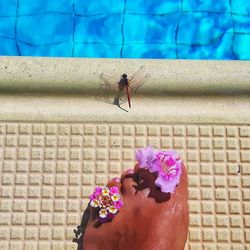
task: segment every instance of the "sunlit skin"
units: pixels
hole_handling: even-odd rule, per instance
[[[173,194],[165,193],[161,192],[155,185],[156,175],[145,169],[140,169],[137,164],[134,169],[127,172],[122,175],[121,179],[117,178],[112,180],[108,183],[108,187],[116,186],[119,188],[122,200],[124,204],[117,214],[115,214],[111,222],[98,223],[97,215],[92,207],[90,211],[90,216],[83,239],[83,250],[150,250],[154,249],[161,250],[183,250],[186,242],[188,230],[188,204],[187,199],[188,195],[187,188],[187,175],[185,167],[182,165],[182,173],[180,181]]]

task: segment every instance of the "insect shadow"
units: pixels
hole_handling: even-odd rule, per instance
[[[123,74],[119,79],[109,76],[105,74],[101,74],[99,77],[101,81],[100,87],[100,91],[102,94],[102,96],[94,98],[100,102],[109,103],[107,104],[115,105],[124,111],[128,112],[129,111],[121,107],[121,105],[128,102],[130,108],[131,106],[131,100],[137,92],[142,85],[148,80],[150,76],[149,74],[145,74],[145,66],[141,66],[136,72],[129,77],[128,78],[127,74]]]

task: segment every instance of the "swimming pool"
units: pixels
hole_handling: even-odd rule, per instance
[[[77,57],[114,58],[142,58],[195,59],[231,59],[250,60],[249,46],[250,42],[250,2],[243,0],[219,0],[215,1],[205,0],[161,0],[155,1],[143,0],[126,0],[120,1],[110,0],[106,1],[74,0],[62,0],[58,1],[40,0],[31,1],[27,0],[0,1],[0,55]]]

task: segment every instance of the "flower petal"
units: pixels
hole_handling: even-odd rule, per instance
[[[97,200],[92,200],[90,203],[91,206],[95,208],[99,206],[100,202]]]
[[[179,184],[180,179],[179,176],[176,176],[168,179],[167,177],[161,174],[159,174],[155,182],[156,186],[160,187],[162,192],[169,193],[174,193],[175,188],[177,184]]]
[[[122,200],[121,200],[114,202],[114,206],[118,209],[120,209],[123,205],[123,204]]]
[[[149,171],[152,173],[157,172],[157,174],[160,170],[160,166],[161,168],[159,159],[157,159],[154,155],[154,157],[149,168]]]
[[[94,195],[98,195],[102,192],[102,188],[100,187],[96,187],[94,191]]]
[[[120,200],[120,195],[118,194],[113,194],[111,197],[112,201],[116,202],[116,201]]]
[[[91,201],[95,199],[96,199],[95,195],[93,194],[92,193],[89,197]]]
[[[118,210],[115,206],[112,206],[108,207],[108,209],[109,213],[114,214],[115,214],[119,211]]]
[[[102,189],[102,195],[105,196],[109,196],[109,193],[110,191],[108,187],[106,187]]]
[[[164,151],[160,151],[161,153],[161,154],[174,158],[175,160],[179,158],[179,157],[178,153],[174,150],[168,150]]]
[[[119,190],[117,186],[112,186],[110,189],[110,193],[113,194],[118,194],[119,192]]]
[[[152,147],[150,146],[149,146],[145,148],[141,148],[136,151],[136,159],[140,166],[138,167],[142,168],[149,169],[151,165],[154,158],[154,151]]]
[[[141,165],[143,165],[145,162],[142,149],[137,149],[135,156],[137,162]]]
[[[99,212],[99,217],[103,218],[107,218],[106,217],[108,213],[108,211],[107,210],[103,208],[103,210],[102,208]]]

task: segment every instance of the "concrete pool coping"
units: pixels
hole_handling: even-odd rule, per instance
[[[86,121],[107,121],[118,122],[122,121],[139,122],[153,122],[192,123],[217,123],[250,124],[250,114],[249,110],[250,104],[250,61],[218,61],[184,60],[155,60],[133,59],[97,59],[18,57],[0,57],[0,88],[1,96],[0,119],[8,121],[69,121],[73,120],[77,122]],[[116,80],[125,72],[130,75],[137,71],[143,64],[145,69],[144,76],[147,72],[151,76],[146,83],[141,86],[136,97],[132,99],[132,109],[128,108],[127,104],[122,105],[126,112],[112,105],[97,100],[104,93],[100,88],[100,81],[99,76],[103,73],[110,75]]]
[[[172,148],[178,151],[187,167],[189,183],[189,237],[185,249],[243,249],[243,244],[250,248],[250,195],[249,191],[250,183],[250,61],[218,61],[93,59],[14,57],[0,57],[0,214],[0,249],[76,249],[76,244],[71,241],[74,237],[73,230],[80,222],[82,213],[89,201],[88,197],[96,185],[105,186],[108,180],[119,175],[134,163],[134,152],[136,148],[152,145],[156,148]],[[118,81],[121,74],[125,72],[130,76],[143,65],[150,78],[139,90],[137,95],[132,98],[132,109],[125,103],[120,107],[101,101],[100,97],[113,99],[114,95],[104,95],[100,86],[99,74],[106,73]]]

